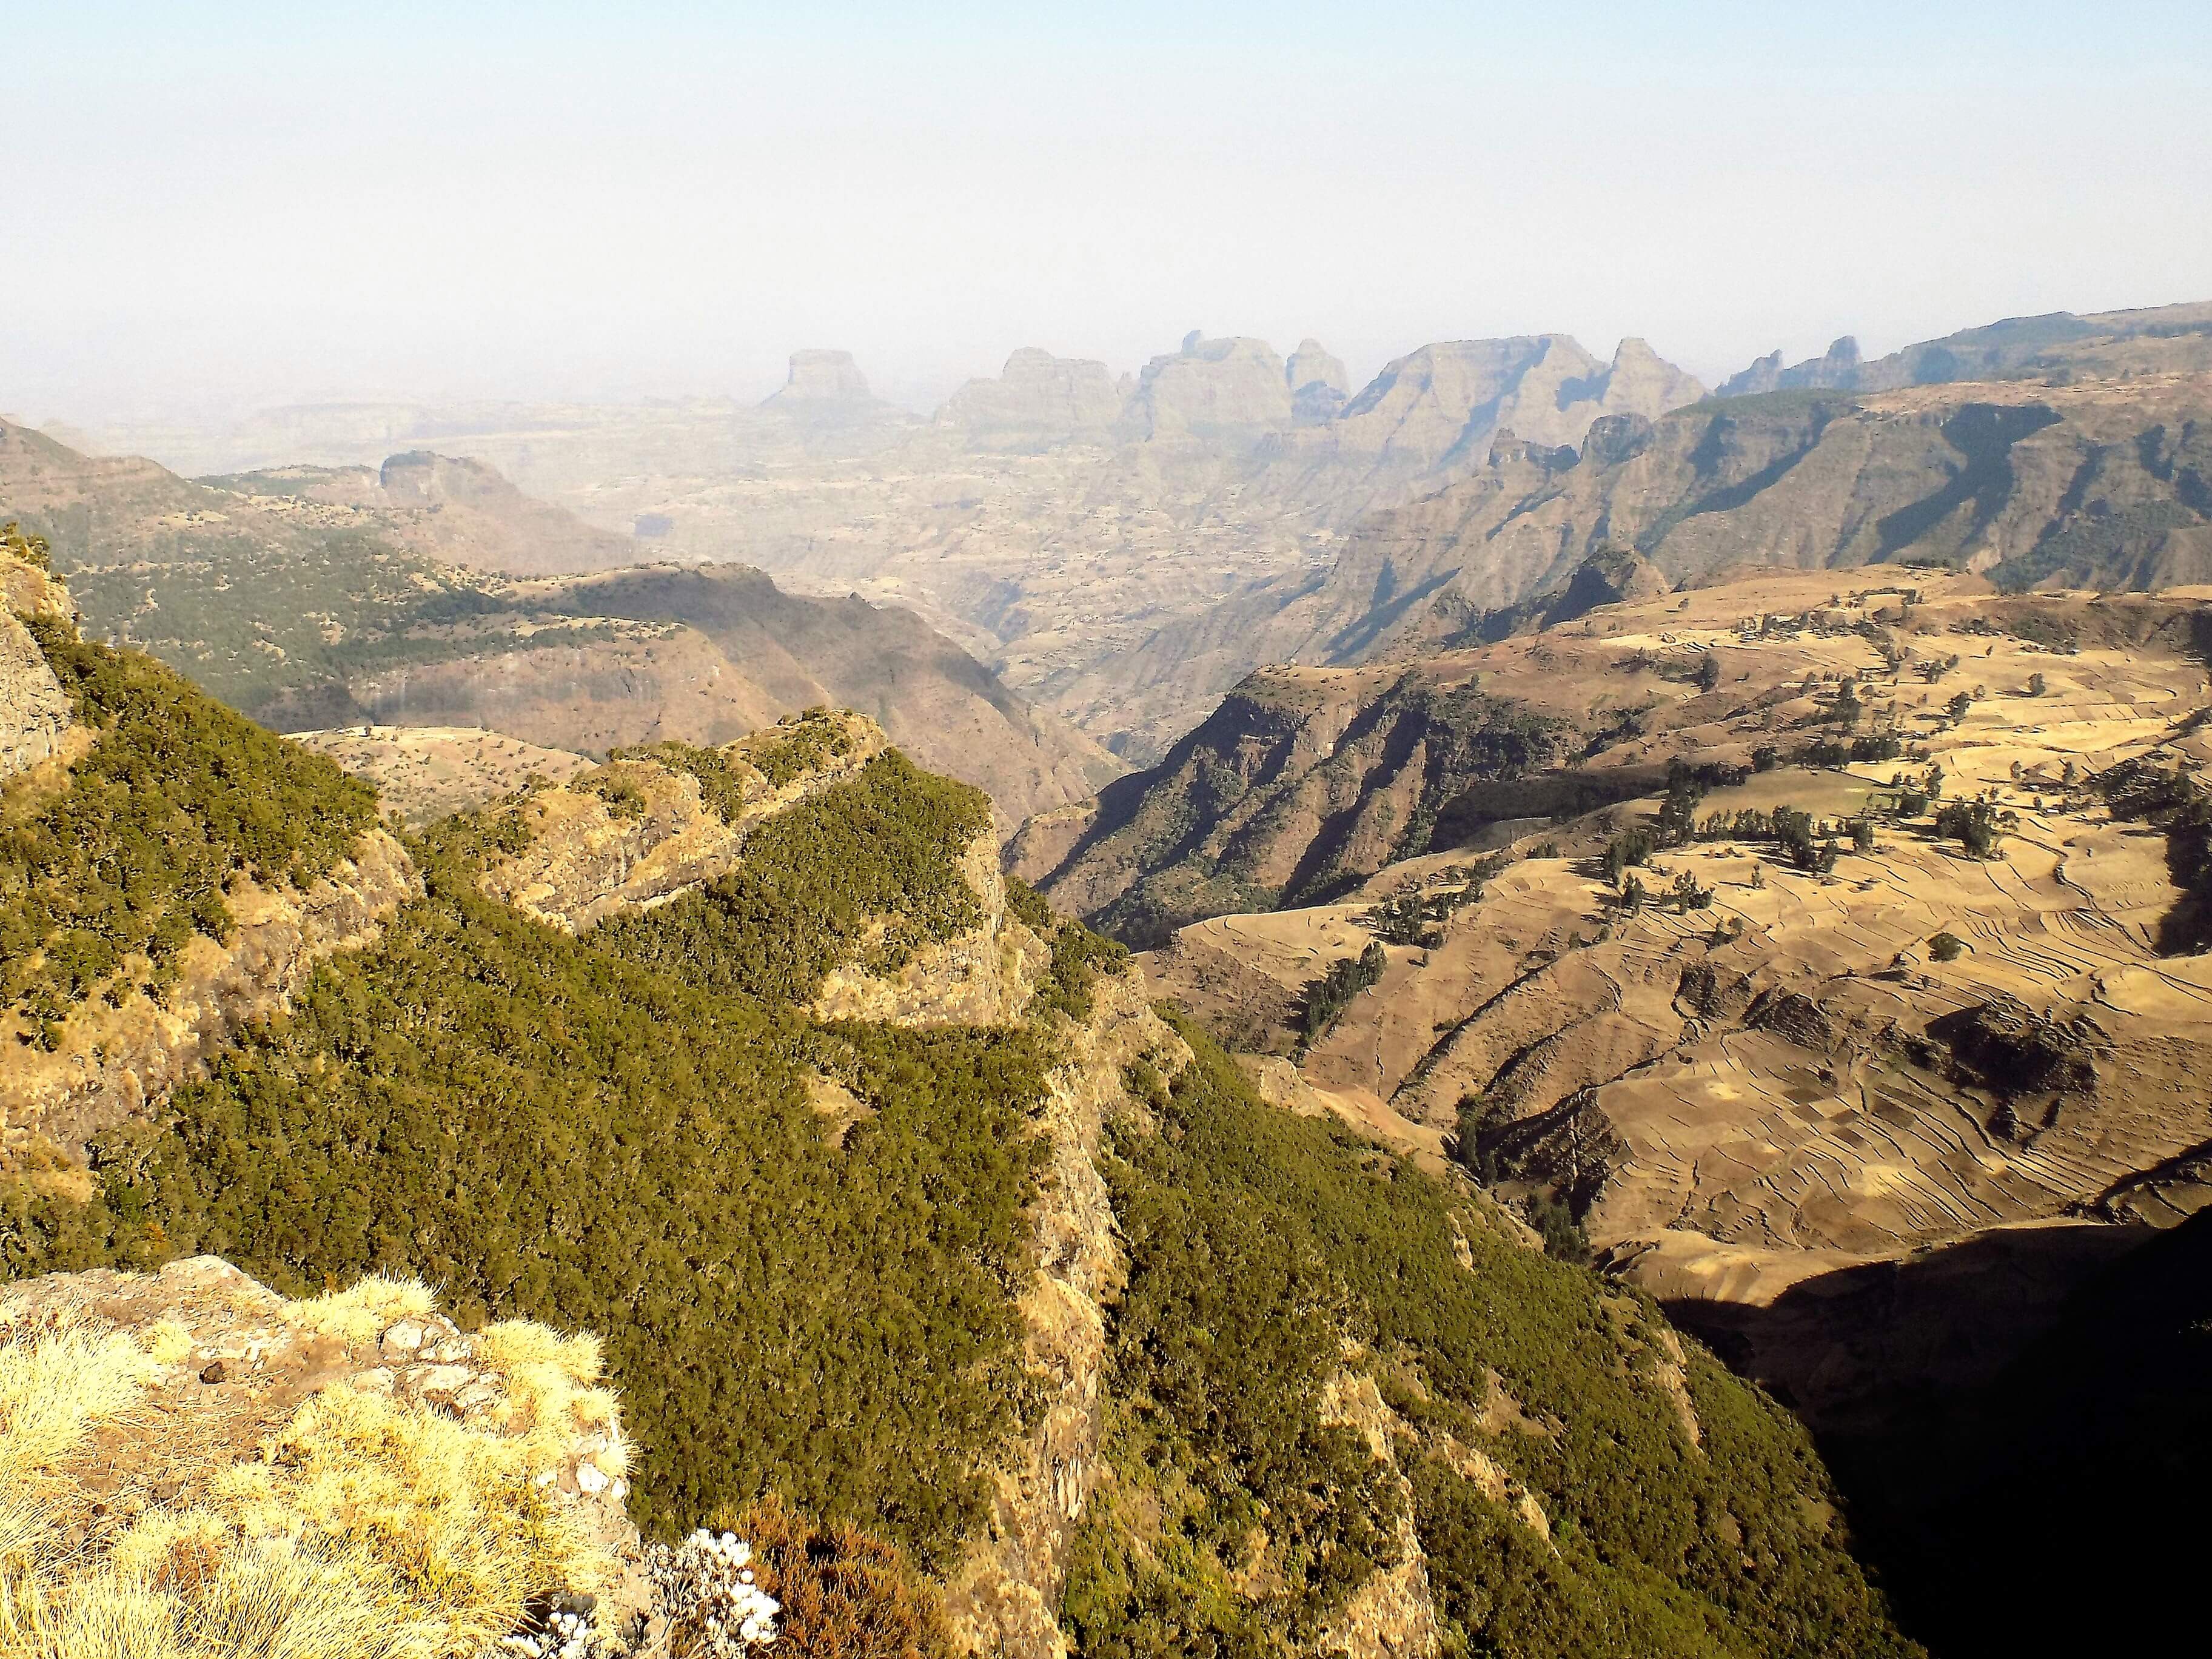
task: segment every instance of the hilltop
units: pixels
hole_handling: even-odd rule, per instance
[[[720,747],[663,743],[394,839],[365,785],[222,708],[161,665],[33,616],[25,635],[72,699],[68,749],[0,782],[7,1041],[19,1052],[96,1058],[117,1085],[87,1097],[69,1066],[7,1106],[0,1157],[0,1267],[19,1280],[0,1322],[0,1423],[50,1507],[10,1514],[10,1620],[142,1588],[196,1632],[283,1538],[320,1575],[255,1604],[284,1638],[336,1656],[374,1651],[398,1618],[468,1651],[569,1611],[618,1652],[638,1633],[608,1575],[708,1520],[746,1529],[775,1572],[830,1574],[892,1653],[1119,1654],[1201,1640],[1244,1654],[1615,1653],[1909,1655],[1856,1560],[1826,1475],[1800,1428],[1671,1328],[1650,1300],[1531,1251],[1505,1212],[1449,1170],[1263,1101],[1203,1030],[1154,1012],[1140,968],[998,875],[989,802],[908,762],[863,715],[822,711]],[[251,883],[312,913],[380,849],[397,879],[361,926],[288,957],[249,946],[240,896]],[[210,952],[228,960],[258,1015],[230,1021],[181,989]],[[76,1414],[26,1453],[29,1376]],[[581,1547],[580,1521],[613,1504],[645,1534]],[[143,837],[123,803],[155,801],[194,841]],[[686,1615],[648,1590],[647,1644]],[[468,1562],[432,1528],[467,1525]]]

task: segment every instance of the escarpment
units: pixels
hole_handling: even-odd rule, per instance
[[[365,1515],[357,1447],[337,1462],[308,1431],[332,1413],[380,1446],[431,1436],[487,1476],[465,1539],[416,1522],[421,1484],[381,1482],[367,1554],[343,1557],[345,1592],[375,1586],[378,1541],[426,1539],[441,1564],[492,1560],[467,1605],[483,1641],[533,1642],[588,1626],[605,1654],[662,1651],[697,1599],[669,1577],[731,1565],[738,1536],[668,1542],[718,1514],[757,1534],[762,1584],[834,1560],[955,1652],[1061,1658],[1174,1647],[1191,1619],[1238,1651],[1352,1659],[1522,1646],[1570,1650],[1581,1632],[1620,1628],[1650,1650],[1757,1652],[1810,1621],[1831,1634],[1816,1650],[1908,1653],[1837,1529],[1788,1518],[1823,1512],[1826,1476],[1791,1427],[1698,1352],[1660,1333],[1659,1315],[1548,1261],[1435,1155],[1412,1158],[1322,1115],[1278,1109],[1197,1028],[1164,1018],[1127,954],[998,872],[991,803],[916,766],[866,720],[816,713],[713,750],[678,744],[629,752],[426,828],[391,866],[405,890],[355,948],[332,951],[261,1017],[228,1027],[195,1070],[125,1123],[87,1126],[88,1170],[40,1152],[0,1170],[0,1266],[11,1279],[87,1269],[169,1269],[100,1279],[100,1306],[143,1306],[149,1331],[104,1352],[160,1395],[160,1434],[249,1425],[282,1452],[265,1473],[198,1474],[164,1490],[131,1397],[111,1413],[119,1435],[54,1467],[70,1513],[121,1515],[94,1455],[120,1459],[135,1523],[197,1528],[193,1555],[216,1579],[259,1566],[266,1511],[238,1510],[250,1485],[290,1502],[301,1468],[338,1492],[291,1530]],[[295,747],[193,703],[175,679],[133,654],[40,636],[100,738],[54,798],[27,890],[63,949],[7,957],[22,996],[60,1010],[22,1048],[190,985],[199,923],[240,942],[257,927],[264,876],[340,886],[386,842],[364,787]],[[50,815],[154,763],[137,741],[159,729],[219,731],[236,746],[234,765],[160,775],[167,822],[222,826],[222,859],[174,856],[161,866],[176,921],[78,908],[58,921],[60,894],[98,895],[98,869]],[[82,1595],[139,1558],[127,1532],[69,1561],[44,1595]],[[1700,1517],[1727,1513],[1780,1570],[1700,1548]],[[1413,747],[1478,740],[1426,704]],[[179,1280],[227,1285],[233,1312],[203,1318]],[[1324,719],[1300,744],[1366,741]],[[216,1253],[270,1290],[191,1260]],[[439,1284],[442,1319],[405,1279]]]
[[[855,775],[888,744],[881,728],[863,716],[824,710],[788,721],[716,750],[678,744],[640,750],[569,785],[532,792],[502,817],[503,836],[523,844],[488,865],[480,880],[485,892],[538,919],[577,932],[621,909],[659,903],[721,874],[737,860],[751,830],[787,807]]]

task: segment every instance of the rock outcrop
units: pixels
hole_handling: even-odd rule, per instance
[[[1050,1074],[1042,1128],[1050,1149],[1031,1218],[1037,1270],[1021,1301],[1027,1363],[1042,1395],[1042,1408],[1017,1464],[999,1472],[990,1523],[947,1579],[945,1607],[954,1639],[966,1653],[1014,1659],[1066,1659],[1070,1647],[1059,1615],[1075,1534],[1103,1472],[1100,1454],[1106,1337],[1105,1304],[1126,1270],[1109,1195],[1097,1167],[1103,1127],[1109,1117],[1129,1108],[1123,1070],[1141,1057],[1170,1075],[1188,1061],[1188,1048],[1152,1010],[1141,972],[1099,979],[1089,1020],[1058,1023],[1065,1059]]]
[[[986,919],[978,927],[951,939],[924,945],[896,974],[887,976],[855,965],[838,966],[827,975],[811,1006],[816,1019],[854,1020],[911,1025],[1000,1025],[1018,1023],[1025,1012],[1036,982],[1050,966],[1050,947],[1009,912],[995,836],[985,836],[967,847],[961,861],[962,876],[980,902]]]
[[[1281,360],[1264,341],[1246,337],[1206,338],[1194,330],[1176,354],[1155,357],[1144,368],[1135,392],[1120,416],[1123,434],[1137,441],[1179,440],[1247,447],[1291,424],[1291,397]]]
[[[8,1032],[9,1065],[0,1074],[0,1145],[11,1154],[34,1144],[54,1147],[81,1164],[88,1141],[103,1131],[159,1107],[171,1091],[253,1024],[283,1012],[319,963],[336,952],[373,945],[392,913],[422,890],[420,878],[400,842],[380,830],[361,836],[350,858],[304,890],[235,875],[226,893],[234,927],[224,943],[196,934],[180,951],[178,979],[156,998],[134,988],[117,1005],[98,997],[80,1005],[60,1025],[52,1048],[22,1046]]]
[[[73,611],[66,587],[53,580],[43,567],[0,544],[0,780],[59,754],[73,714],[70,701],[21,618],[41,614],[69,618]],[[31,543],[26,544],[33,557],[43,556]]]
[[[888,745],[882,729],[863,716],[841,713],[808,716],[805,726],[828,734],[817,763],[786,783],[774,785],[748,758],[763,746],[785,743],[789,729],[779,726],[729,745],[722,753],[744,791],[743,806],[729,816],[705,800],[698,778],[650,759],[623,762],[569,784],[538,790],[511,809],[529,838],[523,848],[489,863],[479,880],[483,891],[540,921],[577,933],[619,911],[656,904],[713,879],[736,862],[753,830],[793,804],[852,777]]]
[[[765,406],[781,410],[798,405],[870,405],[876,401],[867,381],[848,351],[810,348],[791,353],[787,384],[766,401]]]
[[[0,610],[0,780],[58,755],[71,720],[71,704],[27,629],[13,615]]]
[[[441,1651],[488,1651],[562,1592],[582,1598],[604,1637],[642,1623],[652,1610],[641,1543],[624,1513],[628,1450],[615,1397],[598,1385],[598,1343],[514,1322],[463,1334],[419,1283],[375,1279],[313,1301],[287,1301],[219,1258],[174,1261],[156,1273],[60,1273],[0,1290],[0,1352],[45,1377],[46,1393],[0,1454],[9,1530],[9,1595],[0,1607],[0,1638],[46,1633],[42,1652],[113,1651],[98,1633],[117,1601],[135,1590],[137,1611],[190,1629],[235,1615],[248,1595],[270,1651],[364,1651],[399,1626]],[[428,1551],[441,1588],[428,1593],[417,1567]],[[319,1571],[287,1571],[295,1559],[319,1563]]]

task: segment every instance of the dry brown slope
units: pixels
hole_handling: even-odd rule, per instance
[[[1465,1156],[1489,1158],[1506,1192],[1559,1194],[1632,1278],[1670,1301],[1758,1309],[1822,1276],[2027,1228],[2017,1249],[1984,1251],[1990,1307],[1947,1335],[1924,1320],[1886,1345],[1838,1324],[1832,1350],[1769,1351],[1770,1371],[1815,1411],[1866,1410],[1870,1378],[1972,1381],[2054,1310],[2064,1286],[2129,1238],[2081,1215],[2172,1223],[2212,1197],[2197,1170],[2212,1125],[2197,1079],[2212,1061],[2212,983],[2196,957],[2163,953],[2164,924],[2180,902],[2162,834],[2114,816],[2090,777],[2141,757],[2193,775],[2212,759],[2198,724],[2212,697],[2200,657],[2205,597],[1996,599],[1963,578],[1931,579],[1902,619],[1864,632],[1830,624],[1820,577],[1780,575],[1597,611],[1572,626],[1474,653],[1497,686],[1539,654],[1554,678],[1591,696],[1612,677],[1603,656],[1692,647],[1718,654],[1722,691],[1678,690],[1628,756],[1741,762],[1758,743],[1798,744],[1833,730],[1833,675],[1856,675],[1866,727],[1893,723],[1921,757],[1814,773],[1786,765],[1706,795],[1699,816],[1794,804],[1830,823],[1873,812],[1872,850],[1844,849],[1832,875],[1799,871],[1755,834],[1662,851],[1638,877],[1656,894],[1685,876],[1710,904],[1625,910],[1590,856],[1657,807],[1650,795],[1558,824],[1498,825],[1521,856],[1417,945],[1390,945],[1386,975],[1301,1061],[1304,1083],[1363,1122],[1472,1138]],[[1465,889],[1471,854],[1442,849],[1389,867],[1340,906],[1200,921],[1152,960],[1156,976],[1211,1018],[1262,1044],[1292,1016],[1303,985],[1365,946],[1369,908],[1381,898]],[[1889,778],[1939,766],[1948,799],[1977,795],[2011,816],[1996,859],[1974,860],[1922,815],[1900,817]],[[1913,654],[1893,678],[1876,642],[1886,636]],[[1728,619],[1788,612],[1789,623],[1747,633]],[[1955,960],[1938,961],[1929,940],[1945,932],[1965,944]]]

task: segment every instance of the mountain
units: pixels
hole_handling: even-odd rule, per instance
[[[1335,1652],[1357,1659],[1454,1652],[1907,1655],[1803,1431],[1633,1295],[1528,1249],[1518,1226],[1452,1171],[1267,1103],[1201,1030],[1154,1012],[1140,969],[998,877],[988,800],[914,766],[860,715],[817,713],[715,748],[669,743],[514,795],[398,846],[401,890],[366,928],[289,982],[239,946],[244,880],[315,892],[385,833],[366,787],[231,714],[151,659],[26,621],[92,745],[0,784],[8,857],[31,877],[0,889],[0,984],[18,1046],[150,1079],[58,1114],[51,1097],[9,1103],[0,1167],[0,1376],[41,1380],[0,1393],[10,1577],[0,1638],[58,1657],[121,1600],[166,1628],[225,1630],[248,1585],[259,1638],[337,1659],[389,1651],[392,1629],[463,1652],[581,1619],[606,1652],[697,1641],[741,1581],[683,1540],[700,1523],[745,1532],[793,1647],[896,1653]],[[189,1024],[161,963],[228,951],[269,1011],[246,1024],[198,1026],[198,1064],[163,1071],[167,1027],[113,1024],[147,1004]],[[145,836],[125,805],[159,799],[167,836]]]
[[[757,406],[709,398],[624,405],[350,406],[277,411],[224,435],[149,430],[104,441],[127,448],[138,438],[226,477],[273,462],[375,463],[402,449],[471,458],[608,532],[640,535],[653,556],[749,564],[791,590],[908,608],[996,671],[1014,690],[1133,763],[1158,759],[1257,659],[1224,671],[1175,645],[1255,593],[1304,591],[1334,562],[1345,531],[1368,511],[1418,497],[1480,465],[1502,428],[1552,446],[1578,444],[1592,421],[1620,413],[1656,417],[1703,390],[1635,339],[1600,359],[1563,335],[1432,344],[1401,357],[1362,392],[1319,341],[1304,340],[1285,362],[1266,340],[1196,331],[1131,376],[1030,347],[1012,353],[999,377],[969,380],[926,422],[876,399],[860,366],[845,352],[797,353],[787,386]]]
[[[0,427],[0,513],[45,533],[94,630],[139,641],[267,725],[301,732],[353,725],[481,726],[548,749],[597,750],[665,738],[719,743],[818,702],[866,707],[915,751],[988,789],[1010,820],[1085,795],[1120,769],[1109,756],[1006,689],[989,671],[906,611],[795,598],[740,565],[690,570],[665,566],[538,581],[502,581],[461,567],[464,562],[511,569],[628,562],[633,547],[523,495],[480,462],[411,453],[392,458],[376,471],[298,467],[194,483],[142,461],[89,459],[23,428]]]
[[[2190,1079],[2212,1060],[2212,978],[2205,974],[2208,788],[2205,593],[2004,592],[1960,572],[1896,569],[1887,580],[1766,568],[1672,591],[1632,554],[1611,552],[1482,642],[1394,663],[1261,670],[1158,767],[1024,827],[1008,866],[1136,946],[1155,986],[1229,1043],[1272,1100],[1331,1115],[1414,1157],[1452,1158],[1568,1255],[1594,1250],[1610,1279],[1639,1288],[1812,1426],[1915,1632],[1942,1654],[2018,1651],[2038,1628],[2092,1629],[2121,1581],[2176,1613],[2171,1534],[2154,1505],[2085,1520],[2105,1483],[2202,1462],[2203,1389],[2177,1376],[2195,1304],[2155,1241],[2212,1204],[2212,1117]],[[2068,1537],[2110,1568],[2046,1586],[2037,1613],[1990,1617],[1963,1562],[1990,1562],[2021,1535]],[[2141,1325],[2100,1316],[2142,1255]],[[2100,1425],[2078,1451],[2068,1414]]]
[[[1846,336],[1834,342],[1825,356],[1784,368],[1777,351],[1721,385],[1715,396],[1724,398],[1786,390],[1823,389],[1876,392],[1919,386],[2008,379],[2024,373],[2063,372],[2093,366],[2108,374],[2126,367],[2128,343],[2160,341],[2202,331],[2212,322],[2212,303],[2079,315],[2062,312],[2035,317],[2009,319],[1912,345],[1881,359],[1863,362],[1856,339]]]
[[[1758,564],[1844,569],[1936,565],[1984,572],[2007,590],[2041,585],[2153,589],[2212,577],[2212,322],[2204,306],[2077,319],[2063,330],[1990,330],[1907,349],[1894,363],[2008,374],[2002,380],[1936,380],[1890,391],[1798,390],[1709,400],[1658,412],[1599,413],[1570,441],[1522,414],[1462,422],[1458,409],[1486,380],[1447,402],[1435,394],[1447,365],[1465,378],[1469,362],[1437,356],[1379,379],[1328,431],[1332,444],[1365,424],[1376,453],[1468,454],[1478,436],[1487,448],[1463,474],[1407,502],[1377,506],[1345,527],[1326,572],[1294,571],[1258,581],[1203,613],[1169,618],[1125,658],[1120,672],[1146,704],[1177,707],[1219,694],[1262,663],[1341,664],[1416,654],[1483,637],[1510,623],[1484,620],[1558,591],[1593,555],[1614,547],[1636,554],[1676,585]],[[1899,379],[1905,369],[1866,365],[1868,384]]]
[[[1011,354],[998,380],[975,379],[965,382],[934,414],[934,425],[957,432],[967,444],[978,447],[1027,451],[1048,449],[1066,443],[1108,441],[1125,398],[1103,362],[1058,358],[1036,348],[1023,348]]]
[[[489,465],[476,460],[412,450],[388,457],[379,468],[323,468],[300,465],[203,479],[210,487],[240,494],[287,496],[325,505],[367,509],[424,556],[469,569],[532,576],[602,569],[641,562],[638,542],[585,524],[566,511],[527,496]]]

